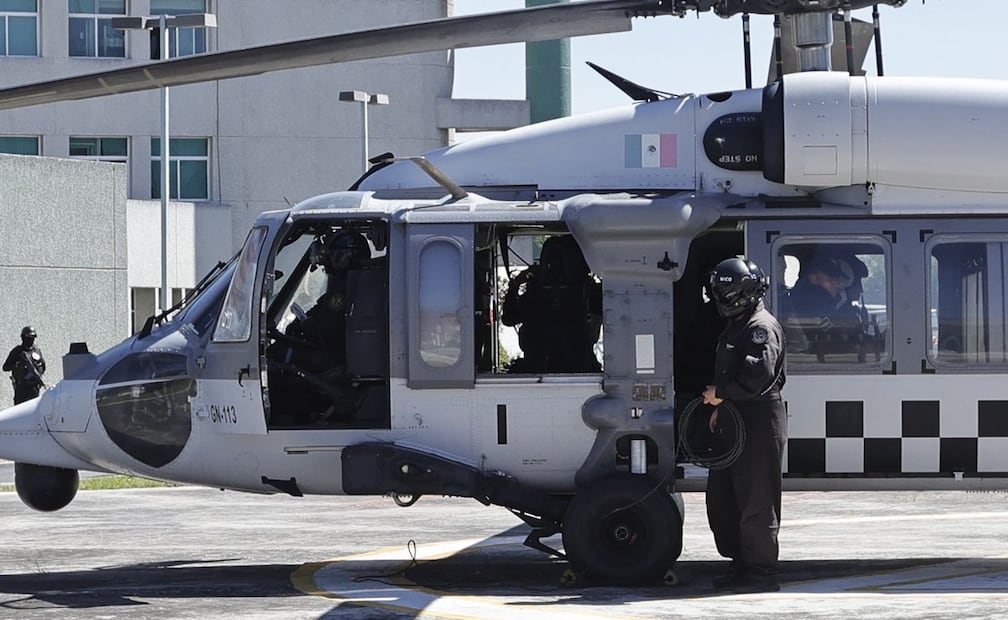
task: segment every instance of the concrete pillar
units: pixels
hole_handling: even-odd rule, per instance
[[[526,95],[531,107],[531,122],[534,123],[570,115],[571,109],[571,82],[570,39],[526,43]],[[530,7],[567,2],[569,0],[526,0],[526,7]]]

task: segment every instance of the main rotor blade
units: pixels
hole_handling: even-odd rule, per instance
[[[660,0],[594,0],[509,11],[438,19],[238,50],[200,55],[4,89],[0,89],[0,110],[203,82],[256,75],[273,71],[425,52],[626,31],[631,30],[630,17],[638,14],[653,15],[661,10]]]

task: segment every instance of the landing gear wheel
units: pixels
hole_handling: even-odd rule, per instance
[[[659,583],[682,551],[682,519],[680,510],[661,484],[658,489],[654,480],[641,476],[620,475],[605,478],[579,490],[566,511],[562,532],[564,548],[572,566],[579,576],[590,581],[617,584]]]

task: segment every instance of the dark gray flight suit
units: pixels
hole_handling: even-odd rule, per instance
[[[45,361],[40,348],[33,345],[27,349],[22,345],[18,345],[11,350],[2,367],[3,371],[12,373],[11,378],[14,389],[14,405],[37,397],[43,384],[41,378],[46,368]]]
[[[777,538],[781,506],[782,476],[782,458],[787,436],[787,419],[779,391],[785,382],[785,352],[783,330],[761,301],[753,312],[733,319],[719,337],[716,356],[714,383],[717,397],[732,402],[741,414],[746,436],[740,457],[728,469],[710,470],[706,490],[708,520],[720,555],[733,559],[737,570],[769,576],[775,575],[779,551]]]

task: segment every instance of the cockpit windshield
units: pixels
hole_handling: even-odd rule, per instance
[[[214,335],[214,342],[244,342],[250,338],[253,312],[252,308],[258,260],[267,234],[267,227],[257,227],[252,229],[240,254],[218,320]]]
[[[235,270],[236,260],[232,259],[216,276],[205,284],[205,288],[197,293],[182,310],[177,319],[183,323],[191,326],[200,337],[205,334],[216,324],[222,304],[224,296]]]

